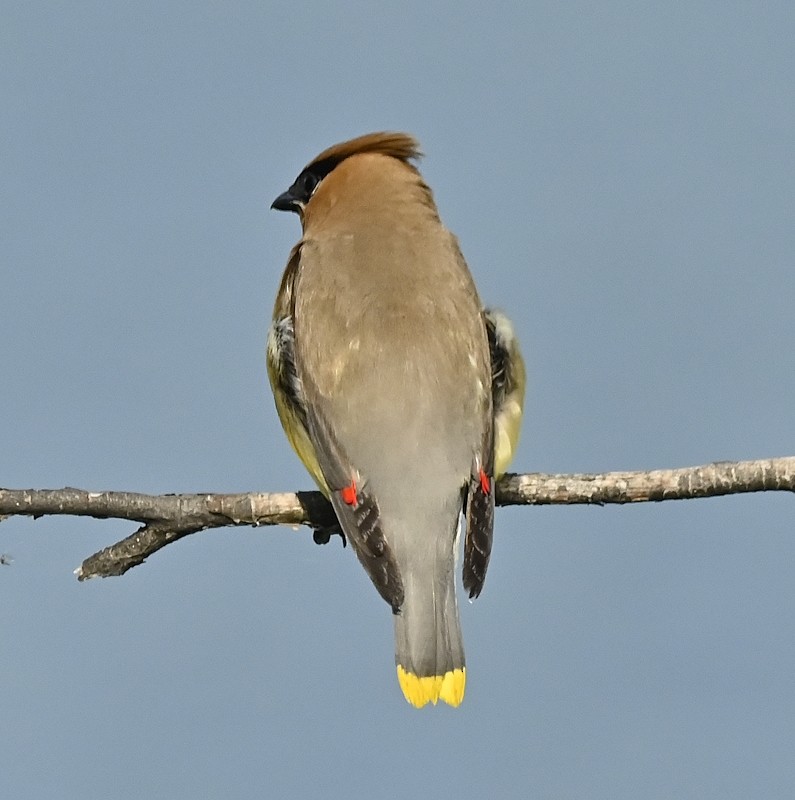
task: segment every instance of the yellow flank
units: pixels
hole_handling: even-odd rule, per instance
[[[269,337],[267,352],[267,367],[278,415],[283,428],[290,444],[325,496],[329,497],[329,491],[319,465],[315,450],[308,433],[283,394],[279,384],[279,375],[280,367],[275,339],[272,327]]]
[[[329,497],[329,492],[320,467],[314,447],[306,430],[298,418],[289,408],[286,403],[277,400],[277,411],[289,442],[301,461],[325,496]]]
[[[495,478],[499,479],[506,471],[512,460],[518,445],[520,435],[523,411],[526,378],[525,365],[517,344],[515,341],[511,348],[511,360],[514,384],[512,388],[495,410],[494,431],[494,465]]]
[[[508,397],[504,404],[495,417],[494,442],[494,471],[497,481],[505,473],[513,458],[519,439],[522,417],[522,407],[523,397]]]
[[[407,701],[415,707],[420,708],[430,702],[435,705],[439,700],[457,708],[464,699],[466,677],[466,672],[465,668],[449,671],[443,675],[420,677],[403,669],[402,665],[397,665],[397,672],[399,684]]]

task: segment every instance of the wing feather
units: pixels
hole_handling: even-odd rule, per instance
[[[366,480],[351,461],[335,434],[333,424],[326,409],[327,403],[316,388],[311,375],[305,374],[295,347],[295,307],[293,285],[300,268],[301,245],[294,249],[288,269],[291,274],[290,284],[286,291],[280,292],[284,301],[278,310],[271,335],[279,345],[280,358],[277,376],[291,413],[300,424],[302,434],[311,448],[311,458],[301,458],[331,501],[341,527],[375,587],[396,614],[403,604],[404,590],[397,562],[384,533],[377,499],[369,489]]]
[[[464,549],[463,574],[463,583],[471,598],[479,596],[483,587],[492,548],[495,500],[494,473],[494,414],[492,402],[484,404],[485,417],[481,447],[473,462],[471,473],[466,492],[466,533]],[[494,368],[492,359],[492,387],[494,384]],[[484,314],[484,324],[488,335],[487,319]]]

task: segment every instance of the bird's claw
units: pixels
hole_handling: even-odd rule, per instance
[[[332,527],[328,528],[316,528],[313,532],[313,539],[316,544],[321,545],[329,544],[332,536],[339,535],[341,539],[343,547],[347,547],[347,540],[344,533],[340,527]]]

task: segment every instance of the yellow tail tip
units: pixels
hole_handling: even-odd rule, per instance
[[[440,700],[454,707],[459,706],[463,700],[465,692],[466,674],[465,668],[455,669],[447,672],[443,675],[421,677],[406,671],[402,666],[398,664],[397,671],[399,685],[407,701],[416,708],[420,708],[430,702],[434,705]]]

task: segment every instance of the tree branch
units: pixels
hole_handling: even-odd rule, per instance
[[[340,532],[331,506],[319,492],[169,495],[148,495],[125,492],[92,492],[71,488],[57,490],[22,490],[0,489],[0,520],[16,515],[38,517],[50,515],[88,516],[100,519],[117,518],[142,523],[142,527],[129,537],[87,558],[75,572],[79,580],[123,574],[171,542],[202,530],[239,525],[307,525],[313,528],[316,542],[327,542],[332,534]],[[496,486],[498,506],[590,504],[598,505],[699,498],[762,491],[795,491],[795,456],[770,459],[736,462],[719,462],[703,466],[643,472],[614,472],[599,474],[507,474]]]

